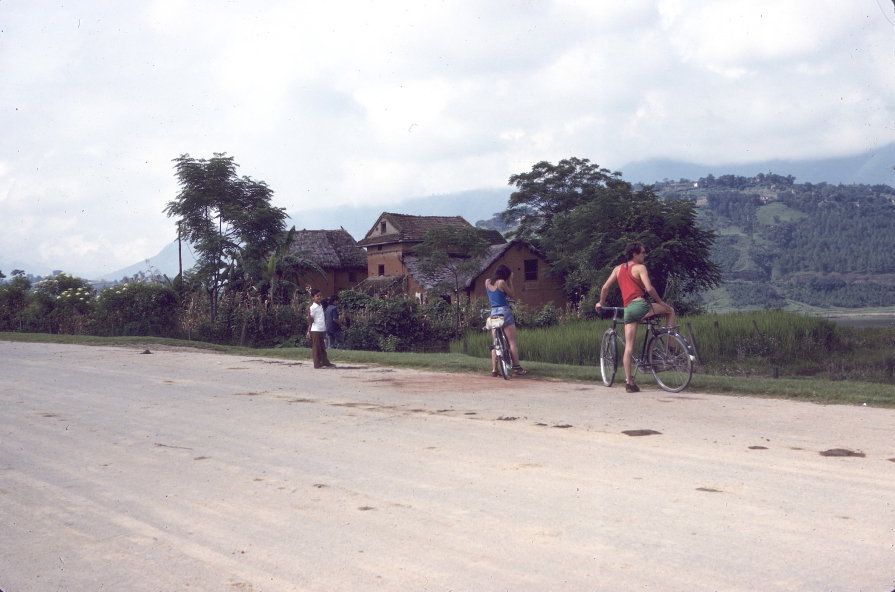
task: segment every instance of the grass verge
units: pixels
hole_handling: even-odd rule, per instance
[[[794,400],[825,404],[864,405],[885,408],[895,408],[895,385],[850,381],[834,381],[815,379],[785,379],[730,377],[694,374],[691,384],[685,392],[697,392]],[[98,346],[120,346],[124,345],[186,347],[235,355],[295,360],[310,360],[312,351],[306,348],[281,348],[257,349],[164,338],[142,337],[97,337],[0,332],[0,341],[75,344]],[[364,364],[410,368],[433,371],[487,374],[490,370],[490,361],[457,353],[433,354],[393,353],[346,350],[328,350],[329,359],[337,364]],[[602,386],[599,368],[595,367],[526,362],[525,367],[531,371],[530,378],[590,383]],[[649,388],[653,382],[650,376],[638,375],[638,383]],[[617,389],[623,381],[617,378]]]

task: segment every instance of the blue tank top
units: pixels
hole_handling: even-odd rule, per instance
[[[499,289],[491,290],[488,288],[488,284],[486,282],[486,292],[488,296],[490,304],[492,308],[503,307],[508,307],[509,305],[507,298],[505,293]]]

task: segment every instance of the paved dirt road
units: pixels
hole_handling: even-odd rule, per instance
[[[627,395],[621,388],[374,368],[314,370],[307,365],[182,350],[130,349],[0,342],[0,587],[4,592],[73,591],[467,590],[856,591],[890,592],[895,585],[895,411],[658,391]],[[830,449],[848,450],[864,456],[822,456]],[[625,435],[631,430],[651,430],[659,434]]]

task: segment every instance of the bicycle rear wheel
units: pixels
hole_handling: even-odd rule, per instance
[[[649,366],[656,381],[660,387],[669,392],[679,392],[688,386],[692,377],[693,363],[687,342],[678,334],[670,332],[663,332],[653,336],[649,343],[648,350],[648,358]]]
[[[507,338],[502,330],[497,330],[495,336],[496,356],[498,368],[502,376],[505,380],[509,380],[511,374],[512,362],[511,354]]]
[[[616,334],[609,328],[604,334],[602,338],[600,350],[600,367],[603,384],[608,387],[612,385],[618,368],[618,356]]]

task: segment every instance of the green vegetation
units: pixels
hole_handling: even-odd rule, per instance
[[[858,328],[838,326],[830,320],[777,310],[752,313],[687,317],[680,319],[680,332],[689,339],[692,332],[700,357],[699,373],[714,376],[769,377],[776,371],[779,377],[817,377],[832,381],[858,381],[895,385],[895,327]],[[549,328],[518,331],[518,340],[521,356],[524,360],[554,364],[597,367],[599,362],[598,345],[603,332],[609,327],[609,321],[578,321],[568,322]],[[468,355],[490,359],[490,333],[477,332],[467,335]],[[640,329],[637,352],[647,331]],[[460,351],[460,345],[454,344],[451,351]]]
[[[826,307],[855,308],[895,306],[895,260],[890,256],[895,249],[895,189],[886,185],[840,185],[796,183],[794,177],[760,173],[753,178],[727,175],[716,178],[710,175],[695,182],[687,181],[657,183],[656,191],[667,199],[686,199],[701,205],[699,215],[700,223],[720,234],[712,249],[711,258],[718,265],[727,281],[717,293],[703,294],[707,310],[726,311],[731,309],[781,307],[793,311]]]
[[[586,309],[591,307],[613,267],[623,261],[625,245],[632,241],[642,241],[650,252],[649,265],[651,282],[664,299],[680,310],[694,308],[693,300],[699,291],[717,286],[721,278],[719,268],[710,258],[710,250],[716,234],[699,224],[694,203],[686,199],[662,198],[649,187],[636,187],[620,178],[620,173],[612,173],[585,159],[569,158],[555,164],[540,162],[533,166],[531,171],[511,176],[509,182],[517,187],[503,215],[505,220],[519,220],[513,236],[533,243],[552,262],[552,275],[563,281],[565,291],[575,302],[584,299]]]
[[[778,379],[732,376],[695,374],[687,393],[706,392],[739,396],[751,396],[795,400],[825,404],[845,404],[895,408],[895,385],[854,381],[833,382],[823,378],[784,378]],[[0,341],[79,344],[88,345],[150,348],[157,347],[189,347],[225,354],[288,360],[311,360],[311,351],[307,348],[282,348],[262,349],[228,346],[161,338],[131,337],[98,337],[0,332]],[[394,353],[342,350],[328,350],[329,357],[336,364],[344,367],[356,364],[411,368],[440,372],[454,372],[487,375],[490,369],[490,360],[454,353],[435,354],[413,353]],[[592,385],[594,397],[604,392],[597,366],[575,366],[526,361],[526,367],[532,371],[531,379],[574,381]]]
[[[224,153],[215,153],[211,160],[193,158],[186,154],[174,159],[177,181],[182,189],[177,197],[166,205],[165,211],[168,216],[177,218],[178,234],[195,246],[199,259],[191,279],[204,289],[209,299],[209,311],[211,322],[215,320],[219,300],[230,283],[245,274],[249,270],[236,269],[250,262],[257,264],[248,267],[262,268],[261,261],[268,261],[268,254],[280,247],[279,239],[285,231],[286,209],[271,207],[270,202],[274,192],[262,181],[255,181],[245,176],[241,178],[236,173],[237,163]]]
[[[781,222],[790,222],[807,218],[808,214],[791,208],[782,202],[771,202],[766,205],[758,206],[755,216],[756,222],[762,225],[769,226],[777,224]]]

